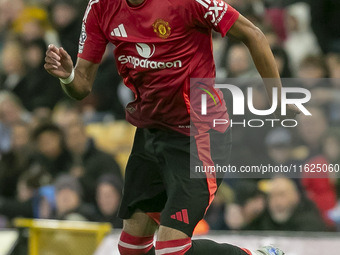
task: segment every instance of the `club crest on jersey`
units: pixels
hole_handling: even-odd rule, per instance
[[[158,19],[153,23],[153,27],[154,31],[160,38],[165,39],[169,37],[171,33],[171,27],[170,27],[168,22],[167,22],[162,19]]]

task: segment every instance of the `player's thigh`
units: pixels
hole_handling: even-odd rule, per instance
[[[186,179],[178,180],[176,184],[173,183],[168,189],[168,199],[161,215],[161,226],[176,230],[178,230],[162,234],[162,239],[171,238],[173,236],[178,236],[182,235],[178,231],[183,233],[187,236],[191,237],[195,228],[199,221],[203,218],[210,203],[210,194],[208,185],[206,179],[194,179],[190,180]]]
[[[130,220],[135,212],[140,211],[147,213],[160,213],[163,209],[167,198],[161,174],[161,170],[156,157],[146,150],[146,145],[150,143],[150,138],[146,136],[143,129],[137,129],[134,143],[132,151],[127,164],[125,175],[125,180],[122,200],[119,212],[119,217],[125,220],[129,220],[133,223],[134,221]]]
[[[188,139],[177,139],[173,138],[168,143],[164,144],[162,149],[164,161],[164,181],[166,184],[166,190],[168,197],[166,204],[161,216],[161,225],[169,228],[167,233],[163,235],[162,239],[171,238],[172,235],[179,236],[181,232],[188,236],[192,236],[193,231],[197,224],[204,216],[213,199],[218,187],[222,180],[220,176],[210,175],[204,172],[195,175],[190,172],[195,169],[195,165],[200,166],[219,163],[220,164],[228,164],[231,144],[230,132],[220,133],[213,131],[198,137],[192,137]],[[194,142],[194,146],[189,146],[193,144]]]
[[[159,234],[159,240],[166,240],[175,237],[181,237],[181,232],[187,236],[191,236],[194,229],[198,222],[202,219],[209,204],[210,195],[205,175],[200,178],[191,178],[190,173],[190,137],[174,134],[160,133],[156,146],[159,157],[162,163],[163,178],[167,195],[167,201],[161,215],[161,226]]]
[[[154,234],[158,227],[158,224],[151,218],[145,213],[139,210],[138,210],[133,213],[133,214],[130,219],[125,219],[124,222],[123,231],[133,236],[143,237],[146,236],[150,236]]]

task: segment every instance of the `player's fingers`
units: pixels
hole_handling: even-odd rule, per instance
[[[55,45],[51,44],[48,46],[48,50],[46,51],[51,51],[56,53],[57,55],[61,54],[59,52],[59,50]]]
[[[298,111],[294,111],[294,114],[297,115],[301,114],[301,111],[299,109]]]
[[[49,71],[50,72],[54,70],[58,69],[58,66],[52,65],[54,64],[45,63],[44,66],[45,70]]]
[[[299,114],[302,112],[295,106],[294,107],[290,107],[289,110],[288,112],[287,110],[287,117],[290,118],[294,118]]]
[[[301,112],[301,110],[297,107],[294,105],[292,109],[292,111],[296,114],[300,114]]]
[[[45,62],[49,64],[55,65],[56,66],[60,66],[61,65],[60,62],[55,59],[54,59],[50,57],[46,56],[45,58]]]
[[[59,50],[61,56],[67,59],[71,58],[70,57],[68,53],[64,50],[65,49],[61,47]]]
[[[46,53],[46,56],[51,57],[49,58],[55,59],[59,61],[61,59],[59,55],[55,52],[50,50],[49,49]]]

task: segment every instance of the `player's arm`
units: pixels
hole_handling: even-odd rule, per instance
[[[259,28],[258,28],[246,18],[240,14],[238,19],[231,28],[228,32],[228,36],[232,37],[243,42],[248,48],[250,52],[257,69],[260,74],[262,78],[280,78],[276,63],[270,47],[268,42],[265,36]],[[281,87],[279,83],[277,86]]]
[[[265,80],[265,84],[267,92],[270,102],[272,101],[272,88],[274,87],[278,88],[278,95],[281,95],[281,84],[279,72],[273,55],[269,44],[265,36],[259,28],[258,28],[251,22],[241,15],[233,25],[228,32],[228,36],[230,36],[241,41],[246,45],[249,50],[256,67],[262,78],[272,78],[269,80]],[[301,112],[295,106],[289,105],[287,109],[287,115],[291,115],[289,116],[292,117]],[[280,106],[280,96],[278,100]]]
[[[98,69],[99,64],[93,63],[84,59],[78,58],[76,65],[74,68],[74,76],[73,80],[69,84],[65,84],[61,81],[61,86],[67,95],[74,99],[80,100],[84,98],[91,92],[93,83]],[[71,76],[73,68],[73,62],[71,58],[67,52],[63,48],[59,48],[53,45],[50,45],[46,53],[45,62],[44,68],[52,75],[58,78],[65,79],[69,78]]]

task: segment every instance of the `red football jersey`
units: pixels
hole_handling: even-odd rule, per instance
[[[125,84],[135,93],[135,100],[126,107],[127,120],[137,127],[160,128],[171,129],[189,135],[190,131],[190,78],[215,78],[215,67],[213,58],[211,32],[212,28],[224,36],[238,18],[238,12],[221,0],[146,0],[139,6],[130,6],[126,0],[90,0],[83,19],[82,31],[80,37],[78,57],[96,63],[100,62],[108,42],[112,43],[116,46],[114,53],[119,73],[123,78]],[[218,104],[208,118],[228,118],[227,110],[224,102],[222,93],[217,91],[224,104]]]

